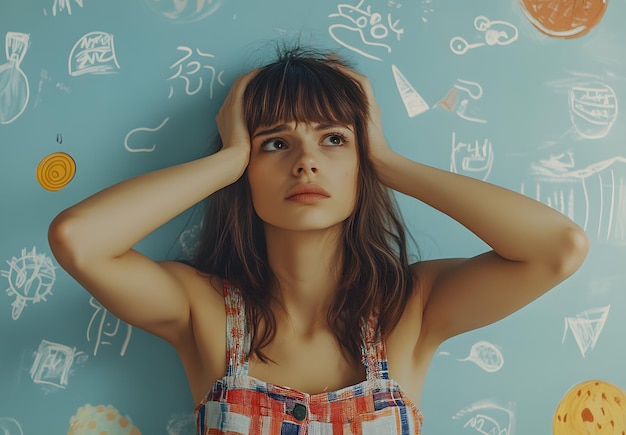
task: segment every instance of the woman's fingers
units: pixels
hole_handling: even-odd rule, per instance
[[[250,147],[250,140],[246,125],[244,118],[243,108],[244,106],[243,101],[245,90],[250,81],[257,75],[258,68],[236,78],[232,86],[216,116],[216,121],[219,133],[224,147],[235,146],[241,146]]]

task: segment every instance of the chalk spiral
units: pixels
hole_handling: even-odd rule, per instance
[[[75,162],[71,156],[62,152],[55,152],[44,157],[39,163],[37,169],[37,179],[41,186],[47,190],[52,191],[56,191],[61,189],[67,185],[73,178],[75,174],[76,168]]]

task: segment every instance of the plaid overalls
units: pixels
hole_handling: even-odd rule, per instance
[[[225,282],[224,291],[226,312],[228,368],[226,376],[216,381],[212,388],[195,410],[197,431],[201,435],[237,435],[241,434],[260,435],[306,435],[360,434],[385,435],[389,434],[420,435],[423,417],[420,411],[403,393],[397,383],[388,378],[387,362],[384,342],[376,337],[376,315],[371,316],[363,326],[362,360],[366,370],[366,381],[336,391],[311,394],[264,382],[248,375],[248,362],[247,357],[250,347],[250,339],[246,326],[244,303],[237,289]]]

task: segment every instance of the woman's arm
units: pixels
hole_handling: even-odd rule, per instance
[[[103,190],[60,213],[52,222],[49,229],[49,243],[59,263],[66,270],[113,314],[125,321],[169,340],[176,340],[175,335],[189,325],[189,301],[181,277],[181,266],[169,263],[156,263],[132,249],[138,241],[177,215],[219,189],[236,181],[244,171],[249,158],[249,137],[242,120],[241,97],[250,75],[237,79],[216,119],[224,145],[222,150],[208,157],[138,176]]]
[[[424,302],[424,327],[441,340],[497,321],[529,303],[574,273],[582,263],[588,250],[588,242],[583,230],[562,214],[528,197],[482,181],[415,163],[391,151],[377,160],[376,167],[383,183],[396,190],[418,199],[451,217],[466,227],[491,247],[492,251],[471,258],[428,261],[414,266],[424,279],[421,284],[426,286],[428,297]]]
[[[389,149],[382,132],[380,110],[376,102],[369,82],[362,76],[354,74],[366,93],[370,106],[369,138],[371,159],[382,182],[393,189],[416,198],[461,223],[491,247],[492,251],[467,259],[454,259],[427,261],[415,265],[420,278],[419,283],[423,292],[423,328],[430,336],[440,342],[454,335],[492,323],[523,307],[574,273],[585,259],[588,249],[588,240],[583,230],[564,215],[528,197],[495,185],[414,162],[405,158]]]

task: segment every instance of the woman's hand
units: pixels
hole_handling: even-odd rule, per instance
[[[245,154],[246,164],[249,158],[250,150],[250,136],[244,119],[243,106],[243,100],[245,89],[252,78],[257,74],[258,70],[256,69],[238,77],[234,82],[219,111],[216,117],[216,122],[223,146],[223,149],[239,149]]]
[[[391,151],[386,141],[382,127],[382,112],[375,98],[373,89],[370,80],[365,76],[347,67],[339,66],[340,70],[355,81],[359,85],[363,91],[367,100],[368,106],[368,118],[367,123],[368,127],[369,147],[368,151],[370,159],[375,166]]]

